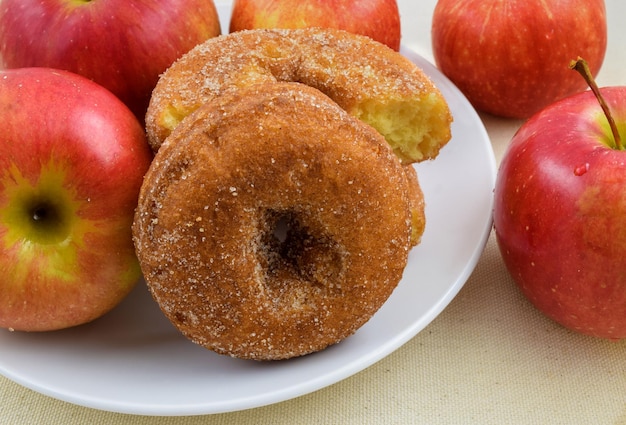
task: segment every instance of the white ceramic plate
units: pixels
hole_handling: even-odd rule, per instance
[[[449,303],[465,283],[480,257],[491,229],[492,194],[496,171],[495,160],[489,139],[477,114],[462,94],[433,66],[405,48],[402,52],[428,73],[446,97],[454,116],[453,138],[437,159],[417,166],[426,201],[427,226],[421,244],[411,252],[404,277],[390,298],[374,317],[351,337],[321,352],[292,360],[266,363],[234,359],[218,355],[191,343],[178,333],[161,313],[142,282],[121,305],[104,317],[90,324],[67,330],[48,333],[30,334],[0,330],[0,373],[12,380],[41,393],[79,405],[116,412],[147,415],[197,415],[242,410],[287,400],[328,386],[361,371],[396,350],[428,325]]]

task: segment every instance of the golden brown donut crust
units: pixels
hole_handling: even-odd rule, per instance
[[[319,91],[298,83],[274,83],[251,86],[217,97],[186,118],[160,148],[144,181],[133,228],[137,252],[149,289],[168,318],[189,339],[216,352],[242,358],[277,360],[308,354],[338,342],[355,332],[381,307],[402,277],[411,243],[411,216],[407,172],[378,132],[349,115]],[[280,235],[281,225],[291,230],[290,236]]]
[[[369,38],[334,29],[322,28],[308,28],[287,30],[250,30],[237,32],[211,39],[193,49],[172,65],[161,77],[154,91],[146,117],[146,125],[150,143],[155,152],[171,131],[187,115],[209,100],[230,90],[261,82],[289,81],[302,83],[321,90],[350,114],[373,126],[383,135],[403,162],[408,163],[434,158],[451,137],[450,126],[452,118],[445,99],[427,76],[413,63],[397,52]]]
[[[411,220],[412,224],[411,243],[412,246],[418,246],[421,242],[421,238],[425,230],[426,223],[425,208],[425,202],[423,192],[420,185],[417,172],[413,165],[405,165],[404,168],[406,174],[408,185],[408,191],[410,202]]]

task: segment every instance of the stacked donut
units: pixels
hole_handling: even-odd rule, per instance
[[[260,360],[286,359],[319,351],[346,338],[367,322],[392,293],[402,276],[411,247],[419,243],[425,225],[423,197],[412,162],[435,157],[449,139],[451,118],[446,102],[427,77],[416,66],[396,52],[365,37],[328,29],[242,31],[212,39],[190,51],[163,74],[155,89],[145,122],[155,157],[143,185],[133,227],[136,250],[149,290],[167,317],[188,339],[220,354]]]

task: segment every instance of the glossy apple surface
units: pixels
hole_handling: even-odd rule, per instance
[[[0,142],[0,279],[0,327],[28,331],[43,331],[65,328],[93,320],[110,310],[124,298],[139,279],[140,273],[131,237],[131,225],[141,183],[152,159],[143,130],[134,114],[117,98],[107,90],[87,79],[65,71],[40,68],[0,70],[0,119],[2,123]]]
[[[230,32],[247,29],[266,28],[299,28],[315,26],[340,29],[370,37],[398,51],[400,46],[401,34],[401,26],[399,12],[396,0],[370,0],[366,1],[352,0],[234,0],[230,24]]]
[[[568,68],[569,62],[580,55],[586,59],[593,74],[597,74],[603,62],[607,43],[607,29],[605,5],[603,0],[565,0],[553,1],[531,0],[438,0],[434,11],[432,25],[432,44],[435,61],[440,70],[452,80],[468,98],[475,108],[499,116],[518,118],[527,118],[555,101],[585,89],[585,82]]]
[[[539,310],[566,327],[585,334],[612,339],[626,338],[626,213],[626,151],[617,150],[607,119],[593,94],[587,91],[553,104],[527,121],[514,136],[502,161],[495,188],[494,224],[498,244],[507,268],[522,291]],[[621,133],[626,136],[626,86],[601,89]]]
[[[220,33],[219,20],[213,0],[96,0],[88,1],[66,0],[2,0],[0,11],[0,53],[5,68],[34,67],[48,67],[62,69],[83,75],[112,91],[143,121],[151,93],[160,75],[179,57],[197,44]]]

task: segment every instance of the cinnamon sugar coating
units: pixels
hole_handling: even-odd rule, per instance
[[[411,165],[405,165],[403,168],[406,174],[408,185],[408,191],[410,203],[411,220],[412,224],[411,243],[412,246],[418,246],[421,242],[421,238],[425,230],[426,225],[425,206],[424,196],[420,185],[418,175],[416,169]]]
[[[409,174],[379,132],[348,114],[319,91],[301,83],[258,84],[223,93],[204,104],[177,126],[158,151],[143,184],[133,228],[136,249],[147,284],[159,306],[176,327],[192,341],[221,354],[259,360],[278,360],[309,354],[345,339],[370,319],[390,295],[402,277],[412,243],[412,202]]]
[[[371,125],[383,135],[404,164],[434,158],[451,137],[450,126],[452,119],[447,103],[429,78],[414,64],[399,53],[369,38],[338,30],[324,28],[307,28],[287,30],[250,30],[238,32],[211,39],[193,49],[172,65],[161,77],[154,91],[146,117],[147,130],[151,147],[156,151],[164,140],[183,118],[209,100],[231,90],[261,82],[299,82],[322,91],[351,115]]]

